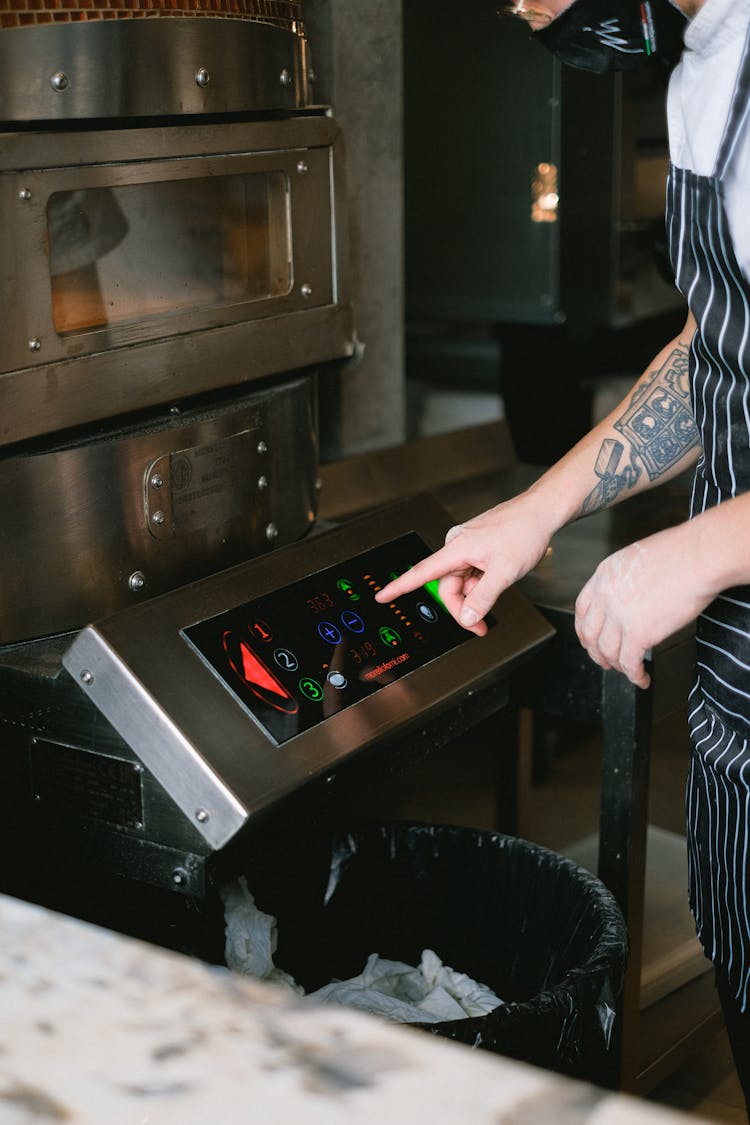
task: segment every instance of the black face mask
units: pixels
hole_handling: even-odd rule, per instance
[[[655,59],[668,66],[677,59],[681,45],[684,17],[665,0],[575,0],[572,4],[544,28],[534,33],[534,38],[540,42],[565,64],[597,73],[619,70],[633,70]]]

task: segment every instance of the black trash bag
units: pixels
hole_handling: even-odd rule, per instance
[[[489,1015],[418,1026],[434,1033],[593,1082],[604,1082],[617,996],[621,988],[627,956],[627,929],[615,900],[599,880],[573,862],[538,845],[502,834],[445,826],[394,824],[359,828],[321,849],[319,841],[287,857],[287,878],[281,877],[278,864],[260,865],[257,873],[248,872],[248,882],[261,908],[277,917],[279,941],[275,962],[308,991],[360,974],[370,953],[418,966],[423,949],[433,949],[445,964],[490,987],[505,1003]]]

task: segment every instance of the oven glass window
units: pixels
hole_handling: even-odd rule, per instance
[[[227,306],[286,294],[291,288],[291,255],[287,176],[281,172],[134,184],[53,193],[48,202],[47,219],[54,326],[61,335],[144,321],[191,309]]]

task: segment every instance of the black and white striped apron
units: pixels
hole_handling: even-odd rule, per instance
[[[691,741],[691,762],[687,787],[687,819],[690,895],[698,933],[707,955],[721,968],[744,1011],[750,1002],[750,585],[725,591],[702,613],[697,626],[697,678],[688,706]],[[749,34],[713,176],[704,176],[672,166],[667,188],[667,227],[677,284],[687,300],[698,326],[692,343],[690,365],[692,405],[703,449],[695,472],[690,517],[750,489],[750,280],[743,275],[733,248],[723,196],[723,182],[750,114],[750,38]]]

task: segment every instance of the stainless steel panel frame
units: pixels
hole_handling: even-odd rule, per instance
[[[354,336],[348,286],[346,234],[338,210],[344,191],[339,129],[331,119],[319,114],[282,121],[82,133],[76,136],[76,159],[70,160],[70,135],[22,133],[0,135],[0,351],[0,445],[108,417],[352,354]],[[288,178],[293,285],[287,294],[220,307],[208,306],[142,320],[138,323],[58,336],[53,323],[46,221],[47,200],[56,191],[277,170]]]
[[[82,630],[62,660],[66,668],[214,849],[223,847],[249,820],[350,755],[455,703],[465,694],[508,674],[513,664],[551,634],[550,627],[515,588],[505,592],[494,609],[499,622],[486,638],[471,640],[278,747],[251,718],[180,635],[180,629],[276,589],[410,531],[417,531],[431,548],[440,545],[450,522],[444,510],[430,495],[422,495],[266,557],[233,569]]]
[[[81,444],[0,457],[0,507],[8,550],[0,551],[0,644],[81,627],[90,620],[303,536],[314,522],[317,497],[317,440],[315,379],[309,376],[211,408],[167,415],[147,426],[114,431]]]
[[[299,109],[308,103],[306,40],[292,31],[243,20],[186,16],[138,20],[78,21],[74,23],[4,29],[0,34],[0,113],[4,122],[21,122],[144,117]]]

